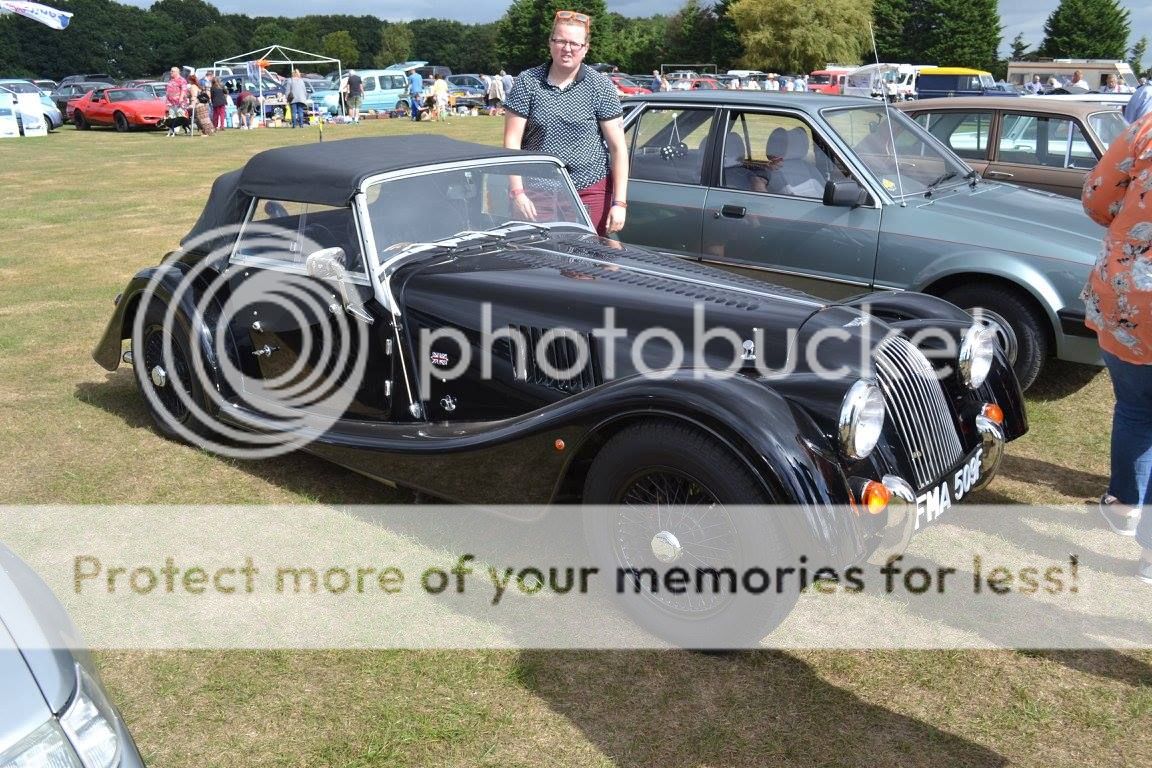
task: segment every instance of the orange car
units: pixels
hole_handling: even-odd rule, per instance
[[[85,130],[98,125],[115,127],[116,131],[125,132],[135,128],[157,128],[166,115],[166,101],[157,98],[150,89],[143,88],[110,88],[97,88],[67,102],[66,120],[75,124],[77,129]]]

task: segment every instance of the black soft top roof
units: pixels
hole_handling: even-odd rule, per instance
[[[526,154],[520,151],[459,141],[437,135],[417,136],[357,138],[283,147],[264,151],[252,157],[242,169],[224,174],[216,180],[199,220],[182,242],[186,245],[193,239],[225,226],[240,224],[253,198],[316,203],[337,206],[347,205],[364,180],[377,174],[439,163],[510,157]]]
[[[321,203],[337,206],[346,205],[365,178],[378,174],[437,163],[514,156],[518,151],[458,141],[437,135],[420,136],[361,138],[316,143],[271,149],[253,156],[241,171],[240,190],[254,197]]]

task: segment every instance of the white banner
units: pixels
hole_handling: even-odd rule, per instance
[[[6,11],[27,17],[57,30],[63,30],[69,26],[73,13],[61,11],[41,4],[22,0],[0,0],[0,10]]]
[[[19,137],[19,130],[16,115],[15,101],[11,93],[5,92],[0,92],[0,138]]]
[[[588,507],[485,509],[417,505],[409,507],[0,507],[0,552],[9,547],[46,581],[94,648],[655,648],[668,646],[857,649],[1152,648],[1152,602],[1135,574],[1138,545],[1105,529],[1091,507],[957,506],[922,527],[905,552],[882,564],[833,562],[818,546],[770,547],[768,538],[738,537],[740,525],[778,531],[771,519],[803,521],[808,509],[785,507],[708,509],[704,527],[652,511]],[[587,527],[613,532],[600,550],[587,542]],[[648,523],[681,531],[681,541],[664,532],[651,538]],[[779,608],[779,626],[761,620]],[[688,623],[697,639],[679,639]],[[6,596],[4,569],[0,567],[0,597]]]
[[[48,127],[45,121],[39,94],[33,93],[18,93],[16,97],[16,107],[20,115],[24,136],[46,136],[48,132]]]

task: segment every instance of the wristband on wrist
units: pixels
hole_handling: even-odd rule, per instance
[[[612,204],[613,207],[620,207],[626,209],[628,204],[624,201],[618,200],[614,200]]]
[[[526,194],[523,188],[516,188],[518,189],[513,189],[509,191],[509,196],[512,200],[519,196]]]

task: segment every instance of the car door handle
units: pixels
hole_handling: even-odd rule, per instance
[[[724,205],[721,209],[719,213],[714,216],[718,218],[722,215],[729,218],[742,218],[746,215],[747,211],[746,207],[733,205]]]
[[[995,171],[988,171],[983,174],[984,178],[999,179],[1009,179],[1014,177],[1014,174],[1005,172]]]

